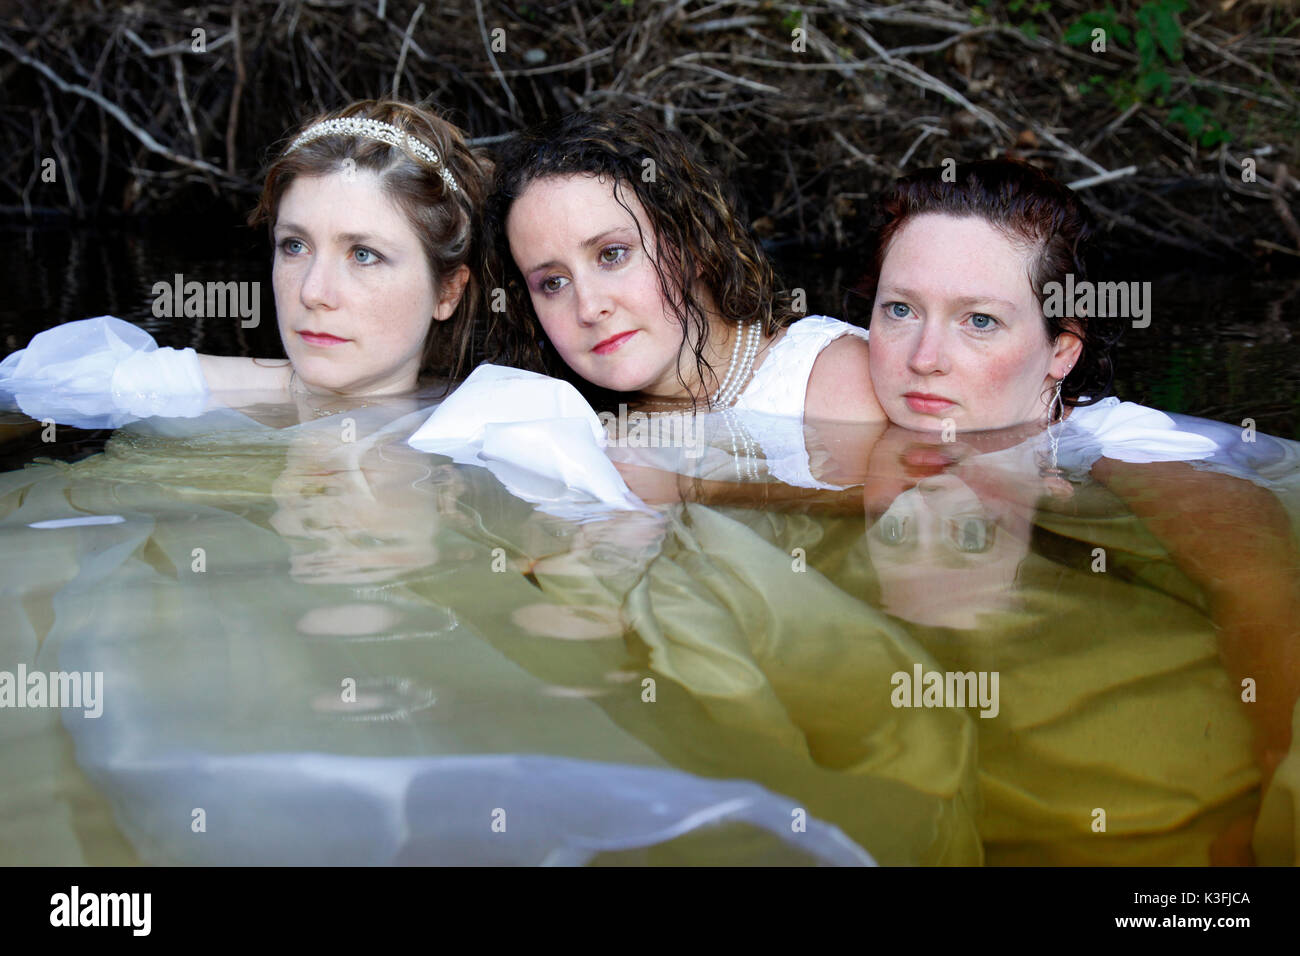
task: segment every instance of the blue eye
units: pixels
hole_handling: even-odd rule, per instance
[[[971,323],[974,328],[981,331],[985,331],[993,328],[998,324],[996,319],[986,314],[976,313],[971,316]]]
[[[967,517],[948,522],[948,537],[954,548],[959,552],[975,554],[988,552],[993,546],[995,525],[979,517]]]
[[[908,518],[887,514],[881,518],[876,528],[879,538],[883,543],[893,546],[902,545],[908,538]]]
[[[354,251],[354,257],[360,265],[370,265],[375,263],[381,261],[381,257],[372,250],[365,247],[357,247]],[[368,257],[363,260],[362,256]]]
[[[892,302],[885,305],[886,314],[895,318],[906,318],[911,312],[910,307],[900,302]]]
[[[281,251],[291,256],[300,254],[299,252],[290,247],[303,247],[304,243],[299,239],[290,237],[283,240],[278,244]]]

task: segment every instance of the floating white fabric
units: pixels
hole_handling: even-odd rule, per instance
[[[149,333],[125,321],[108,315],[63,324],[37,334],[25,349],[18,350],[0,362],[0,393],[13,397],[19,408],[30,417],[85,428],[115,428],[133,420],[164,414],[170,417],[193,417],[202,413],[207,406],[208,390],[195,349],[159,348]]]
[[[835,826],[808,815],[803,833],[791,828],[793,802],[749,781],[709,779],[677,770],[538,755],[494,754],[383,758],[320,753],[217,754],[190,752],[140,755],[100,753],[83,738],[78,758],[94,777],[105,779],[119,809],[118,821],[145,862],[161,865],[514,865],[584,865],[599,854],[650,847],[714,825],[742,823],[766,832],[791,847],[790,861],[802,855],[824,865],[875,865],[873,857]],[[220,839],[195,839],[188,826],[174,826],[175,808],[200,807],[224,824]]]
[[[628,487],[604,452],[605,433],[595,412],[570,383],[536,373],[497,365],[481,364],[407,441],[418,450],[445,455],[460,463],[488,468],[512,494],[538,505],[543,512],[563,517],[595,516],[613,510],[651,511]]]
[[[1061,452],[1083,453],[1086,447],[1094,456],[1134,463],[1200,460],[1214,455],[1219,449],[1218,443],[1204,434],[1184,429],[1191,419],[1184,417],[1182,427],[1164,412],[1110,396],[1093,405],[1076,407],[1066,420],[1067,428],[1061,437]]]

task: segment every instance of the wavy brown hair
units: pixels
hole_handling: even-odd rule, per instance
[[[855,290],[873,304],[881,268],[893,238],[914,217],[928,212],[984,219],[1013,241],[1033,248],[1029,280],[1040,305],[1045,301],[1044,286],[1050,282],[1064,283],[1066,274],[1073,274],[1076,282],[1088,279],[1089,244],[1096,230],[1090,213],[1072,190],[1031,164],[1019,160],[997,159],[957,164],[946,181],[944,167],[927,168],[896,180],[877,201],[867,274]],[[1101,316],[1068,318],[1044,315],[1045,331],[1053,344],[1063,332],[1076,335],[1084,345],[1079,358],[1062,383],[1062,399],[1067,406],[1091,405],[1111,392],[1115,370],[1112,353],[1124,329],[1118,318]]]
[[[248,218],[250,226],[267,225],[273,234],[282,195],[297,177],[328,176],[342,169],[349,159],[360,169],[377,173],[383,190],[402,211],[421,242],[437,288],[441,289],[463,264],[469,268],[469,277],[455,312],[445,321],[433,321],[422,351],[420,373],[453,382],[464,377],[471,365],[474,322],[481,305],[482,248],[477,232],[491,163],[469,148],[462,131],[426,106],[393,99],[357,101],[339,109],[314,116],[288,135],[269,164],[259,202]],[[297,135],[319,122],[344,117],[373,119],[402,129],[432,149],[442,162],[435,167],[402,148],[369,138],[328,134],[287,152]],[[459,188],[452,191],[440,174],[445,164]]]
[[[636,196],[654,234],[656,253],[652,258],[665,303],[681,325],[684,345],[695,333],[694,357],[700,384],[718,377],[703,355],[709,336],[708,317],[688,277],[697,276],[724,321],[758,319],[767,338],[796,317],[785,294],[779,293],[776,272],[755,238],[730,186],[701,157],[681,133],[667,131],[631,111],[584,111],[549,121],[515,135],[499,151],[492,191],[485,206],[484,243],[487,266],[485,282],[492,300],[482,345],[489,360],[569,379],[597,403],[607,405],[618,396],[579,379],[546,343],[526,286],[509,248],[505,227],[511,208],[532,182],[545,178],[590,175],[611,183],[615,200],[632,215],[625,193]],[[645,234],[641,235],[642,247],[649,256]]]

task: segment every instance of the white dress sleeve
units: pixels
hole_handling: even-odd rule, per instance
[[[770,476],[795,487],[838,491],[849,487],[822,482],[813,476],[810,456],[805,441],[803,422],[807,388],[813,367],[822,350],[833,341],[847,334],[868,340],[868,330],[825,316],[810,316],[793,323],[761,365],[735,406],[748,433],[762,448]]]
[[[807,316],[789,326],[784,337],[773,346],[734,406],[737,411],[753,412],[803,419],[807,389],[813,367],[822,350],[833,341],[847,334],[868,340],[868,330],[825,316]]]
[[[460,463],[488,468],[512,494],[555,516],[581,520],[607,515],[610,510],[634,510],[657,514],[634,495],[603,450],[607,432],[594,410],[570,383],[531,371],[483,363],[442,403],[406,443],[421,451],[444,455]]]
[[[62,324],[37,334],[25,349],[18,350],[0,362],[0,393],[11,396],[26,415],[85,428],[114,428],[133,420],[153,416],[192,417],[202,413],[207,403],[208,390],[195,349],[159,348],[150,333],[110,315]]]

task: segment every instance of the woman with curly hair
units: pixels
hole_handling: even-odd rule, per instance
[[[836,420],[880,419],[881,413],[870,386],[864,330],[822,316],[791,323],[796,315],[778,294],[775,274],[722,179],[701,162],[683,136],[657,127],[633,113],[580,112],[530,129],[513,138],[502,150],[486,216],[485,247],[492,262],[489,284],[504,292],[505,303],[495,301],[486,344],[493,361],[570,379],[598,405],[628,401],[648,410],[687,406]]]

